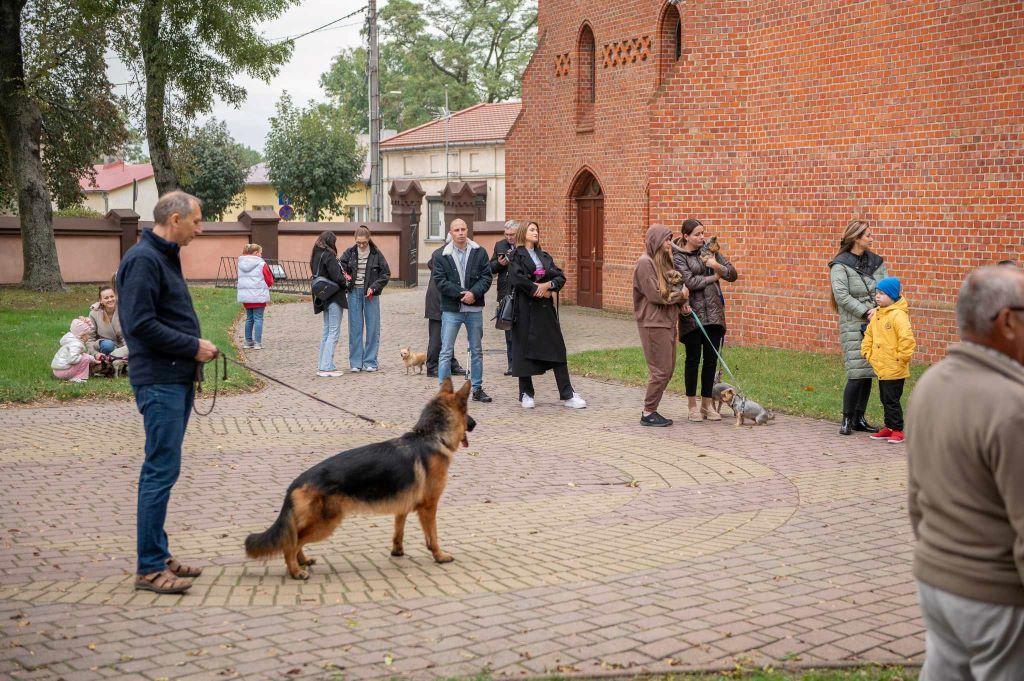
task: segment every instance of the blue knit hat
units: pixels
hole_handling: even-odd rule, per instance
[[[879,291],[885,294],[895,302],[901,297],[901,283],[898,277],[886,277],[877,283],[876,288]]]

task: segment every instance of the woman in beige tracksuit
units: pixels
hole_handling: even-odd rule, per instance
[[[686,311],[688,293],[685,288],[672,292],[665,274],[673,269],[672,257],[671,230],[663,225],[652,225],[647,231],[645,239],[645,252],[636,263],[633,280],[633,304],[642,346],[650,375],[641,422],[645,426],[663,427],[672,425],[672,420],[662,417],[657,411],[662,396],[673,374],[676,356],[676,325],[679,314]]]

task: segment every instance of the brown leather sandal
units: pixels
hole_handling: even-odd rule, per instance
[[[166,561],[168,570],[178,577],[193,579],[199,577],[202,573],[202,568],[184,565],[179,561],[172,557]]]
[[[180,594],[185,592],[192,586],[192,581],[188,579],[178,577],[168,569],[166,570],[146,575],[137,575],[134,587],[137,590],[142,590],[151,591],[160,594]]]

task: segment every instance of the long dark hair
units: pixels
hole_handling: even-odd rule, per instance
[[[327,250],[337,256],[336,240],[336,236],[333,232],[328,230],[321,233],[314,244],[314,248],[319,248]]]

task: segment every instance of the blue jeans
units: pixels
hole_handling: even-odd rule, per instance
[[[323,331],[318,360],[318,371],[335,371],[336,367],[334,363],[334,353],[340,334],[340,327],[343,315],[343,309],[340,303],[330,303],[323,309]]]
[[[102,354],[109,354],[115,350],[117,346],[113,340],[107,339],[99,339],[97,343],[97,350]]]
[[[164,527],[171,490],[179,476],[181,460],[181,448],[194,397],[194,387],[190,384],[155,384],[135,387],[136,405],[143,417],[146,438],[145,457],[139,478],[137,506],[137,573],[141,575],[162,571],[171,555]]]
[[[262,335],[265,306],[258,308],[246,308],[245,333],[245,344],[262,343]]]
[[[482,345],[483,325],[483,312],[453,312],[443,311],[441,335],[442,339],[442,346],[439,358],[438,375],[439,383],[451,376],[451,365],[455,344],[460,326],[465,325],[469,342],[471,363],[470,369],[472,388],[476,390],[482,387],[483,371]]]
[[[379,297],[375,296],[370,300],[365,299],[365,289],[360,287],[354,289],[348,293],[348,299],[349,319],[348,323],[349,335],[349,362],[351,367],[362,368],[378,368],[378,355],[380,339],[380,304]],[[364,343],[364,325],[365,327],[365,346]]]

